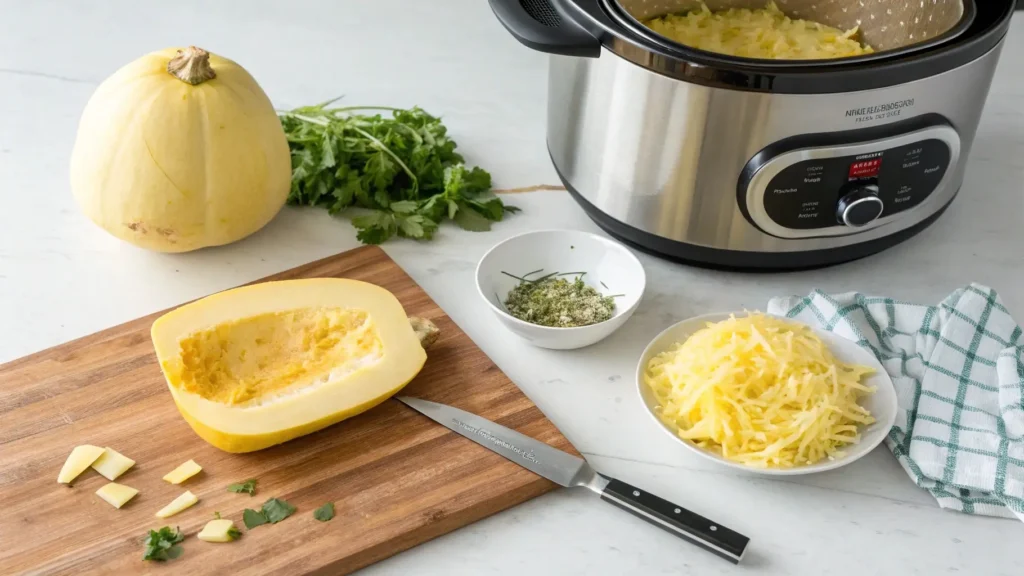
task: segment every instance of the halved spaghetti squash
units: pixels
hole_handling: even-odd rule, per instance
[[[383,288],[369,283],[344,279],[308,279],[264,283],[233,289],[198,300],[166,314],[154,322],[151,333],[156,353],[173,398],[181,414],[199,436],[216,447],[229,452],[250,452],[274,445],[321,429],[371,408],[398,392],[419,373],[427,357],[423,347],[436,337],[437,328],[427,320],[407,318],[398,298]]]

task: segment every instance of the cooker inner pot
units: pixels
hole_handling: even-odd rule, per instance
[[[877,52],[900,49],[932,40],[955,29],[965,15],[964,0],[775,0],[777,7],[789,17],[817,22],[843,30],[859,27],[861,41],[869,45]],[[614,0],[624,12],[642,26],[642,22],[654,17],[687,12],[700,9],[700,0]],[[766,7],[767,0],[706,0],[705,4],[713,11],[735,8],[757,9]],[[652,35],[665,38],[651,31]]]

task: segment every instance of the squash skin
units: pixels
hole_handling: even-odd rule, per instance
[[[225,433],[208,426],[194,418],[175,398],[175,402],[183,418],[200,438],[219,449],[229,453],[247,453],[261,450],[319,431],[332,425],[370,410],[387,400],[406,386],[406,383],[389,392],[362,404],[315,421],[289,429],[264,434],[240,435]]]
[[[398,299],[383,288],[364,282],[342,279],[307,279],[263,283],[221,292],[181,307],[158,318],[152,328],[153,343],[172,397],[183,418],[202,439],[225,452],[240,453],[256,451],[317,431],[377,406],[405,387],[422,369],[427,356]],[[208,401],[179,388],[173,368],[178,340],[191,332],[234,319],[263,312],[318,305],[328,306],[347,305],[367,310],[376,323],[384,348],[384,356],[378,364],[361,369],[339,382],[320,386],[318,390],[254,412]]]
[[[116,237],[143,248],[163,252],[183,252],[234,242],[261,229],[282,209],[290,189],[291,161],[287,140],[270,100],[249,73],[233,61],[210,54],[209,62],[218,76],[193,86],[167,73],[167,64],[178,52],[173,48],[148,54],[121,68],[99,86],[83,112],[71,158],[71,188],[79,206],[90,219]]]

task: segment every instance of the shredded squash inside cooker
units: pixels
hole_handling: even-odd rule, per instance
[[[855,56],[872,53],[874,49],[858,42],[859,28],[844,31],[816,22],[788,18],[772,1],[762,9],[730,9],[713,13],[703,2],[700,9],[684,14],[663,16],[647,20],[644,24],[655,32],[676,42],[702,50],[735,56],[760,59],[828,59]]]
[[[861,378],[874,372],[871,367],[845,364],[838,360],[808,326],[760,314],[710,324],[673,348],[650,359],[644,379],[659,401],[658,416],[684,439],[725,458],[757,468],[790,468],[841,456],[841,447],[860,441],[858,426],[875,422],[869,411],[858,404],[859,398],[876,390],[861,383]]]

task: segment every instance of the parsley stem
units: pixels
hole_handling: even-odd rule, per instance
[[[349,112],[364,110],[378,110],[396,112],[401,112],[402,109],[393,107],[383,106],[351,106],[349,107],[341,107],[324,110],[323,112],[333,117],[338,117],[339,113],[343,113],[345,118],[351,120],[352,116]],[[423,144],[423,139],[417,130],[405,124],[396,124],[396,127],[403,130],[412,137],[419,144]],[[364,122],[364,125],[373,126],[371,124]]]
[[[382,142],[368,132],[356,126],[351,126],[351,129],[358,133],[369,140],[380,150],[385,152],[395,160],[410,178],[412,180],[414,193],[418,190],[419,186],[417,177],[403,161]]]
[[[526,277],[538,273],[543,272],[544,269],[538,269],[525,274],[521,277],[504,271],[500,272],[523,283],[539,283],[550,278],[558,276],[578,275],[580,278],[587,273],[585,272],[577,272],[563,273],[553,272],[539,278],[531,280]]]
[[[552,273],[548,274],[539,278],[535,280],[529,280],[529,282],[535,283],[539,283],[543,281],[556,276],[559,275],[556,271]]]
[[[402,111],[399,108],[383,106],[351,106],[345,107],[333,108],[325,111],[332,113],[354,111],[361,110],[373,110],[396,111]]]
[[[325,109],[327,106],[344,98],[344,95],[341,95],[316,105],[312,107],[314,108],[321,109]]]
[[[329,121],[322,119],[314,118],[307,116],[291,112],[285,112],[283,115],[304,121],[306,122],[323,126],[329,126]]]

